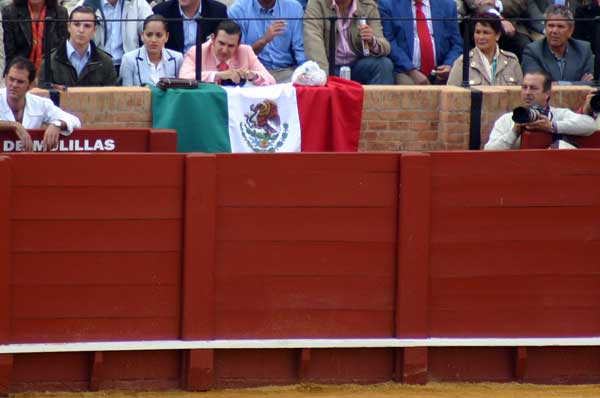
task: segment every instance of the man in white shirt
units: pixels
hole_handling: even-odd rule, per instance
[[[0,90],[0,129],[14,131],[21,142],[25,151],[31,151],[33,147],[32,139],[26,128],[40,128],[43,124],[47,124],[43,139],[43,150],[47,151],[57,147],[59,134],[70,135],[74,128],[80,128],[81,124],[79,119],[55,106],[49,99],[34,95],[28,92],[34,86],[33,82],[36,75],[36,69],[31,61],[22,57],[15,57],[9,66],[6,76],[6,87]]]
[[[578,114],[566,108],[555,108],[549,106],[552,83],[552,78],[547,72],[538,71],[526,73],[523,79],[521,90],[521,100],[523,106],[530,109],[534,107],[542,109],[547,115],[540,114],[534,121],[525,123],[516,123],[512,120],[513,111],[502,115],[495,123],[488,141],[483,149],[490,150],[499,150],[516,149],[520,148],[521,135],[523,131],[539,131],[554,134],[560,140],[559,134],[586,136],[590,135],[595,131],[596,127],[594,119],[587,115]]]

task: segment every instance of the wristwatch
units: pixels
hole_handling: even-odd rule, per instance
[[[59,128],[60,129],[62,129],[62,121],[60,120],[54,120],[49,123]]]

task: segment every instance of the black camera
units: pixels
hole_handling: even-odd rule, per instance
[[[520,106],[513,109],[512,120],[516,123],[520,124],[533,122],[539,119],[541,115],[548,116],[548,112],[542,106],[536,105],[529,108]]]
[[[590,101],[590,106],[593,112],[596,113],[600,113],[600,90],[595,92]]]

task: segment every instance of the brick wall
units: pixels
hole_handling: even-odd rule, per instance
[[[468,149],[471,98],[469,90],[458,87],[437,86],[433,87],[401,86],[365,86],[361,135],[359,151],[395,151],[452,150]],[[152,119],[150,90],[146,88],[128,87],[112,87],[108,88],[72,88],[61,94],[61,106],[80,117],[85,127],[150,127]],[[519,87],[496,87],[479,87],[483,94],[481,126],[482,143],[486,142],[494,121],[502,114],[512,109],[519,104]],[[562,86],[553,88],[552,102],[553,106],[565,106],[574,109],[582,105],[586,94],[591,88],[583,86]]]

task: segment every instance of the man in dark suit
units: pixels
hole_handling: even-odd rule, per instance
[[[523,52],[522,66],[524,74],[531,71],[546,70],[551,76],[553,81],[593,81],[593,56],[591,50],[590,43],[570,38],[574,30],[574,22],[572,12],[565,6],[550,5],[546,11],[545,30],[546,38],[530,43]]]
[[[435,76],[436,83],[445,84],[454,62],[462,52],[462,39],[459,32],[457,18],[457,7],[455,1],[451,0],[379,0],[379,9],[382,18],[402,18],[397,20],[382,19],[384,35],[391,45],[391,52],[389,56],[394,64],[397,84],[429,84],[429,77]]]
[[[196,44],[196,34],[203,43],[214,31],[220,21],[227,18],[227,10],[225,5],[218,1],[214,0],[170,0],[154,6],[153,10],[155,14],[159,14],[168,19],[177,18],[183,18],[183,21],[179,20],[168,20],[169,38],[165,46],[170,49],[183,53]],[[199,24],[194,20],[199,17],[208,18],[216,18],[211,20],[204,20]]]

